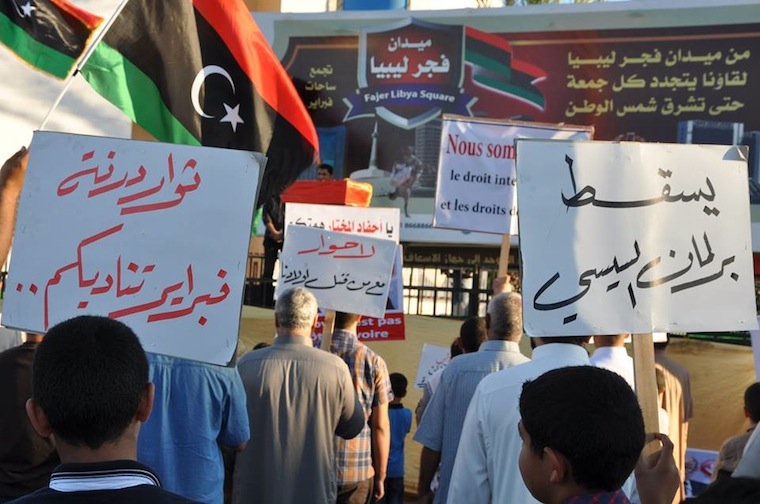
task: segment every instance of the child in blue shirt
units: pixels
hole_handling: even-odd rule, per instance
[[[412,420],[412,411],[401,404],[401,399],[406,396],[408,381],[402,373],[390,373],[390,380],[394,398],[389,405],[389,414],[391,433],[391,443],[385,483],[385,496],[384,503],[389,504],[403,504],[404,500],[404,441],[406,436],[410,431]]]

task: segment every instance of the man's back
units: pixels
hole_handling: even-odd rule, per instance
[[[365,422],[363,413],[358,405],[346,364],[338,357],[303,344],[298,336],[279,336],[271,347],[251,352],[240,360],[238,367],[247,394],[247,405],[252,435],[246,449],[237,456],[233,489],[233,502],[289,503],[294,502],[326,503],[335,501],[337,486],[334,466],[333,439],[334,434],[349,438],[358,434]]]
[[[59,462],[57,453],[51,440],[41,437],[34,431],[25,411],[25,403],[31,395],[32,373],[32,364],[37,343],[28,342],[0,353],[0,500],[19,497],[47,485],[51,473]]]
[[[239,374],[235,368],[228,368],[154,354],[147,354],[150,367],[150,380],[155,385],[155,397],[153,409],[147,422],[141,427],[138,443],[138,460],[154,469],[165,488],[200,502],[221,504],[223,499],[224,467],[219,443],[234,448],[248,440],[250,434],[245,403],[245,394]]]
[[[539,346],[533,351],[532,361],[488,375],[480,382],[470,404],[464,424],[454,467],[447,502],[452,503],[529,503],[536,502],[521,479],[518,463],[521,442],[517,427],[519,420],[518,402],[523,383],[553,369],[568,366],[589,365],[589,360],[585,349],[577,345],[557,343]]]
[[[441,453],[440,474],[440,484],[434,501],[438,503],[446,502],[450,480],[466,414],[471,399],[479,383],[490,374],[514,366],[525,363],[530,360],[519,352],[519,344],[515,342],[491,340],[483,343],[478,352],[466,354],[453,359],[442,374],[440,384],[429,405],[415,434],[414,439],[430,449]]]

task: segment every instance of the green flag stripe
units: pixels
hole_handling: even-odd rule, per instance
[[[186,129],[169,110],[164,103],[157,85],[144,73],[116,50],[105,43],[101,41],[82,69],[82,74],[92,87],[102,96],[115,105],[129,117],[160,141],[188,145],[201,145],[201,142]]]
[[[5,15],[0,12],[0,42],[6,45],[21,58],[31,65],[62,79],[66,77],[75,62],[73,58],[37,41]]]
[[[512,70],[508,63],[506,64],[499,62],[488,56],[474,51],[465,50],[465,60],[469,62],[485,68],[490,71],[503,75],[507,79],[511,77]]]
[[[473,76],[473,80],[481,84],[495,89],[499,89],[506,92],[525,99],[542,107],[544,106],[544,98],[538,93],[536,93],[519,86],[505,82],[503,80],[491,78],[484,76]]]

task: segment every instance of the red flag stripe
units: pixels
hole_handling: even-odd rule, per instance
[[[57,8],[82,22],[85,26],[91,30],[94,30],[103,20],[102,18],[76,6],[73,4],[65,0],[50,0]]]
[[[260,96],[285,119],[292,124],[309,143],[318,151],[318,137],[312,121],[292,82],[250,14],[242,0],[193,0],[194,7],[215,30],[224,41],[242,69],[251,80]],[[283,93],[283,89],[291,91]]]

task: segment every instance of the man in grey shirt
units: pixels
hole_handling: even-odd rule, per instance
[[[271,347],[250,352],[239,361],[238,368],[246,391],[251,437],[245,450],[237,455],[233,485],[233,503],[335,503],[337,483],[334,461],[333,435],[349,440],[359,434],[365,423],[364,411],[358,401],[347,365],[339,357],[312,347],[311,334],[317,322],[317,302],[313,295],[304,288],[295,288],[280,294],[275,305],[275,322],[277,337]]]
[[[440,462],[440,474],[439,487],[434,498],[434,503],[446,503],[449,484],[465,417],[471,399],[480,381],[487,375],[506,368],[527,362],[529,359],[520,353],[519,342],[522,336],[522,302],[520,294],[507,292],[496,295],[489,304],[486,319],[488,340],[482,343],[478,351],[460,356],[453,360],[442,373],[440,383],[413,438],[423,445],[418,484],[418,496],[423,503],[431,501],[430,484],[436,469]]]

